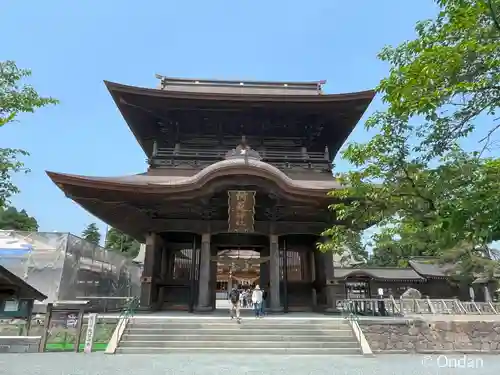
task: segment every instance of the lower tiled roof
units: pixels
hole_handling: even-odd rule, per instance
[[[444,265],[438,264],[436,258],[414,258],[409,261],[410,266],[419,274],[425,277],[446,277],[448,273],[453,267],[453,265]]]
[[[425,278],[419,275],[414,269],[410,268],[384,268],[334,268],[334,274],[335,278],[344,278],[356,276],[367,276],[375,279],[388,280],[425,280]]]
[[[40,301],[47,299],[47,296],[42,293],[32,286],[11,272],[6,268],[0,265],[0,279],[4,280],[1,283],[3,286],[8,288],[10,286],[15,287],[18,291],[18,295],[14,297],[33,299]]]

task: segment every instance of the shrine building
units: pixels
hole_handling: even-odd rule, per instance
[[[340,187],[332,175],[332,162],[340,148],[355,127],[375,95],[373,90],[344,94],[325,94],[322,90],[323,82],[260,82],[181,79],[158,76],[158,88],[135,87],[109,82],[105,83],[124,119],[147,157],[147,171],[135,175],[115,177],[94,177],[48,172],[49,177],[70,198],[96,217],[145,244],[144,265],[140,301],[142,308],[150,310],[185,309],[191,311],[208,311],[215,308],[217,293],[231,288],[234,283],[259,285],[268,290],[270,311],[329,311],[335,309],[336,301],[345,298],[345,285],[336,281],[331,253],[317,252],[316,245],[324,228],[341,223],[327,207],[332,202],[326,193]]]

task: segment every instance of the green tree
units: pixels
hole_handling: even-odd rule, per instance
[[[99,244],[101,239],[101,235],[99,231],[99,229],[96,223],[90,223],[85,229],[82,233],[82,238],[90,242],[98,245]]]
[[[40,96],[33,87],[23,83],[24,80],[32,74],[29,70],[18,68],[13,61],[0,61],[0,127],[15,121],[18,114],[23,113],[32,113],[37,109],[48,105],[58,103],[55,99]],[[19,149],[9,148],[0,148],[0,207],[4,207],[12,195],[18,193],[18,189],[11,179],[12,174],[21,171],[28,171],[18,157],[27,156],[27,152]]]
[[[382,131],[401,135],[409,134],[419,139],[412,148],[425,160],[441,155],[453,147],[458,139],[468,135],[476,129],[478,116],[485,115],[480,122],[481,130],[486,133],[485,142],[500,125],[494,114],[500,103],[500,29],[495,21],[500,10],[500,0],[435,0],[442,8],[436,19],[417,23],[416,30],[418,36],[415,40],[403,43],[397,47],[385,47],[379,55],[382,61],[387,62],[391,68],[389,76],[382,80],[378,89],[389,106],[388,111],[374,116],[368,125],[370,127],[378,126]],[[414,125],[407,120],[417,115],[423,120]],[[388,129],[396,125],[396,129]]]
[[[442,9],[436,19],[417,23],[417,39],[404,43],[397,47],[385,47],[379,56],[390,65],[390,75],[380,83],[378,90],[389,109],[374,114],[366,123],[367,129],[376,129],[378,134],[365,144],[353,143],[341,155],[354,166],[354,171],[337,175],[344,188],[330,193],[342,202],[330,206],[340,220],[344,220],[345,225],[330,228],[323,233],[330,236],[333,241],[319,246],[324,250],[337,249],[370,224],[379,223],[379,230],[368,239],[374,249],[373,262],[383,265],[407,266],[408,257],[424,255],[437,256],[444,261],[453,262],[462,275],[469,277],[478,272],[492,272],[498,265],[489,246],[492,241],[499,239],[500,200],[500,160],[483,158],[483,151],[492,145],[492,135],[500,125],[493,115],[500,102],[500,29],[495,21],[500,0],[437,0]],[[486,131],[483,140],[472,152],[466,153],[459,148],[458,142],[475,131]]]
[[[130,257],[135,257],[138,255],[140,247],[140,243],[132,237],[127,235],[120,231],[114,228],[110,228],[106,236],[105,244],[105,248],[120,252],[124,255]]]
[[[15,207],[10,207],[4,208],[0,207],[0,230],[6,230],[29,231],[38,231],[38,225],[37,221],[34,217],[30,217],[25,210],[18,211]]]

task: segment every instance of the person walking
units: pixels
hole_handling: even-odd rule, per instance
[[[259,285],[256,285],[256,286],[252,293],[252,301],[254,309],[255,314],[255,318],[261,318],[261,305],[263,300],[263,296],[262,289],[261,291]]]
[[[232,320],[236,317],[238,323],[242,322],[241,321],[240,314],[240,291],[235,287],[234,286],[229,295],[230,308],[230,312],[231,320]]]

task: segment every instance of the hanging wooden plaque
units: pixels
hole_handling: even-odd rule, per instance
[[[255,197],[256,193],[255,191],[232,191],[228,191],[228,231],[235,233],[250,233],[254,232]]]

